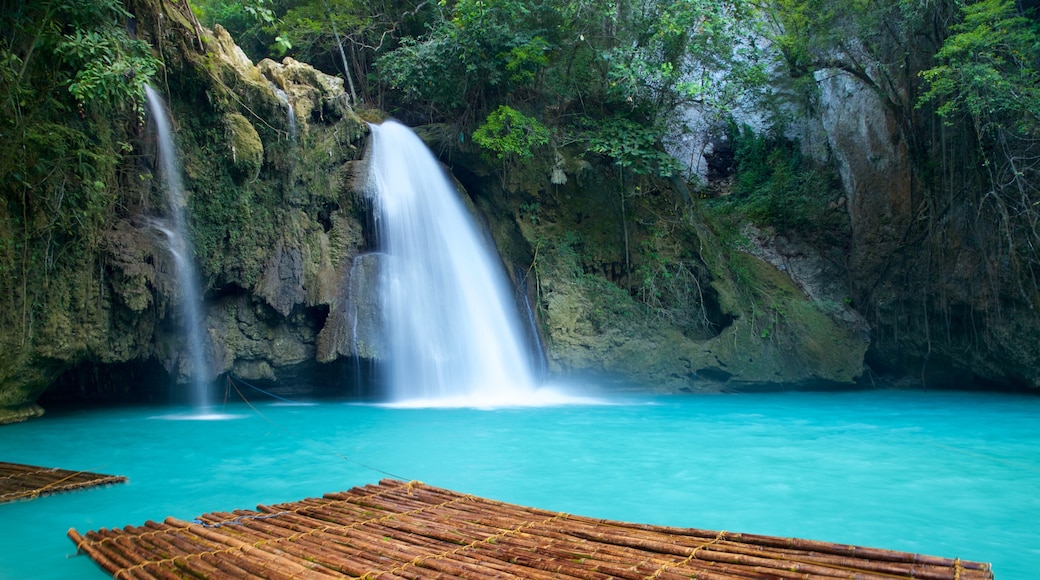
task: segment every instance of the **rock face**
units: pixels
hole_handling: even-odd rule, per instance
[[[895,250],[903,245],[912,215],[913,172],[905,144],[900,139],[897,125],[874,91],[868,90],[850,75],[828,70],[817,74],[821,93],[820,100],[823,105],[820,118],[845,188],[852,233],[849,267],[851,277],[856,280],[876,279],[877,273]]]
[[[355,356],[370,360],[385,360],[387,353],[387,344],[384,331],[386,327],[379,289],[385,256],[377,253],[367,253],[355,257],[349,271],[348,283],[343,285],[318,339],[317,361],[330,362],[341,356]]]
[[[852,230],[848,267],[851,299],[871,327],[871,347],[866,358],[876,372],[912,377],[931,384],[964,386],[979,381],[1007,387],[1040,387],[1040,325],[1026,288],[1034,284],[987,248],[982,231],[988,227],[983,204],[974,205],[962,198],[942,200],[940,209],[926,200],[941,197],[935,193],[942,184],[927,182],[922,176],[928,174],[908,151],[904,136],[891,113],[872,90],[850,76],[836,71],[818,74],[821,107],[820,120],[843,180]]]
[[[619,178],[610,162],[593,163],[561,149],[552,164],[533,162],[510,168],[504,180],[482,165],[475,152],[453,152],[454,170],[489,220],[490,229],[511,271],[534,273],[533,292],[550,371],[565,377],[589,377],[646,391],[669,392],[715,392],[722,389],[851,384],[863,372],[863,355],[869,343],[862,320],[846,305],[847,290],[823,283],[822,261],[791,244],[758,256],[754,250],[730,251],[670,180],[651,180],[638,185],[629,183],[624,197],[618,191]]]

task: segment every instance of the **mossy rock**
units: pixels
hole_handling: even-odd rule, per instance
[[[245,180],[255,178],[258,174],[264,158],[264,150],[263,143],[257,131],[246,117],[238,113],[229,113],[224,116],[224,120],[231,164],[236,180],[240,183]]]

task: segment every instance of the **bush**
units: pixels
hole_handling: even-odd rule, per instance
[[[759,134],[747,128],[738,131],[734,125],[730,132],[735,145],[736,174],[729,203],[758,225],[770,226],[782,231],[811,234],[829,228],[827,206],[839,190],[836,176],[829,171],[812,166],[802,155],[798,143],[787,139]]]
[[[473,132],[473,141],[485,150],[493,152],[500,161],[508,156],[514,156],[524,159],[531,158],[536,147],[548,145],[550,136],[549,130],[536,119],[528,116],[508,106],[502,105],[488,115],[484,123]]]

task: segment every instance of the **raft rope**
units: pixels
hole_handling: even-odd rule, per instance
[[[199,525],[208,528],[217,528],[232,525],[244,525],[244,520],[260,520],[279,517],[290,513],[288,510],[274,513],[259,515],[245,515],[237,517],[232,520],[227,520],[215,523],[208,523],[198,518],[193,519],[191,523]]]
[[[544,520],[525,522],[513,528],[504,529],[499,532],[458,547],[435,554],[417,556],[412,560],[401,564],[387,571],[371,571],[352,579],[355,580],[372,580],[384,574],[394,575],[399,571],[411,566],[419,566],[424,562],[430,560],[444,559],[450,556],[482,544],[493,544],[498,540],[511,535],[517,534],[534,527],[546,525],[558,520],[566,518],[570,515],[562,511]]]
[[[297,402],[282,397],[262,389],[243,380],[239,377],[235,377],[229,373],[227,376],[227,381],[230,385],[234,380],[261,393],[268,396],[281,401],[292,404],[298,404]],[[225,395],[225,404],[228,398]]]
[[[59,468],[43,468],[33,471],[26,471],[22,472],[14,473],[0,477],[0,479],[11,479],[20,478],[28,476],[36,475],[58,471]]]
[[[708,547],[723,540],[727,530],[720,530],[715,538],[710,540],[695,547],[687,558],[679,562],[668,562],[659,567],[651,576],[647,577],[647,580],[653,580],[659,578],[662,573],[668,568],[673,567],[680,567],[687,564],[697,557],[697,552],[704,548]]]
[[[238,395],[250,408],[255,413],[270,424],[284,433],[299,440],[310,442],[314,442],[314,440],[292,431],[286,428],[267,417],[248,400],[228,374],[228,379],[227,384],[233,388]],[[358,466],[395,479],[406,481],[410,481],[415,479],[402,476],[361,462],[353,459],[337,450],[330,445],[322,442],[317,442],[322,446],[326,448],[330,453],[348,462]]]

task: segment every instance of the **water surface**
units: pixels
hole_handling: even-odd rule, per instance
[[[584,515],[650,523],[800,537],[992,562],[999,580],[1034,579],[1040,559],[1040,398],[1016,395],[936,392],[869,391],[849,393],[801,393],[668,397],[630,397],[610,404],[489,409],[409,409],[326,402],[307,407],[253,402],[213,409],[232,417],[205,421],[178,420],[188,409],[159,407],[52,412],[41,419],[0,428],[0,460],[129,476],[130,483],[1,505],[0,578],[106,578],[90,559],[75,554],[65,531],[136,525],[170,516],[190,520],[201,513],[302,499],[394,476],[511,502]]]

